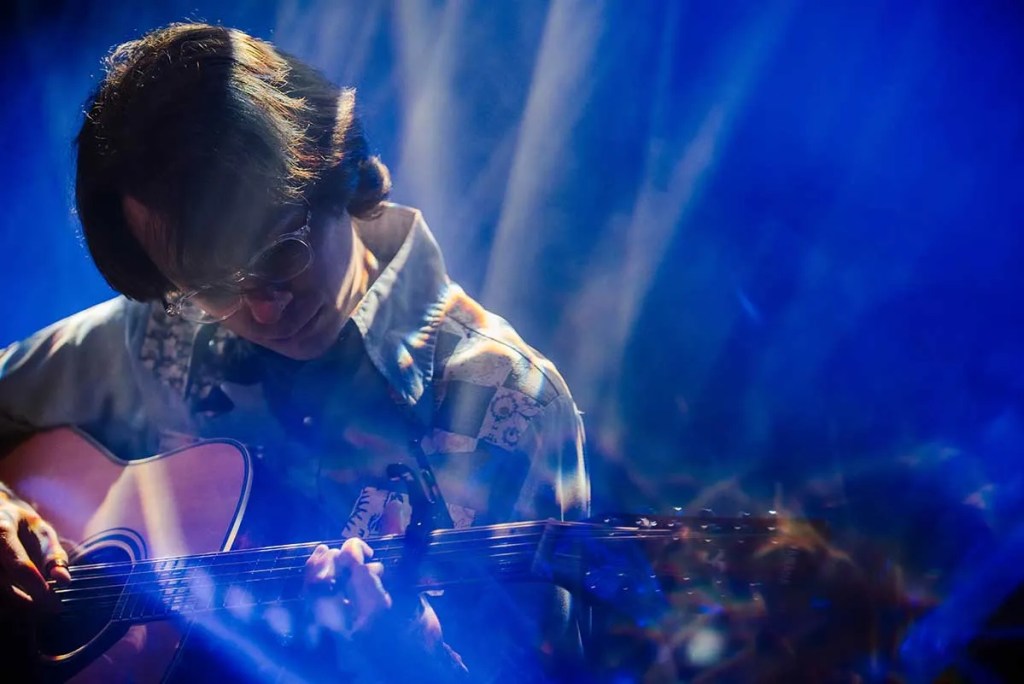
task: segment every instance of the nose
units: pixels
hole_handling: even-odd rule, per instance
[[[272,325],[279,321],[283,312],[294,297],[289,290],[272,290],[260,289],[248,292],[243,295],[243,301],[248,309],[253,320],[262,325]]]

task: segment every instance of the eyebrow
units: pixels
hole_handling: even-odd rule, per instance
[[[270,241],[289,233],[299,230],[305,221],[309,209],[304,205],[286,205],[272,212],[273,217],[266,222],[260,232],[260,238],[264,244],[257,249],[264,249]]]

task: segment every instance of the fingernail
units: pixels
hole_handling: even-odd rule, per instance
[[[72,580],[68,568],[62,566],[58,566],[51,569],[50,576],[54,581],[61,585],[66,585]]]

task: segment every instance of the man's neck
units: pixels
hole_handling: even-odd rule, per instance
[[[346,279],[347,285],[339,296],[341,304],[340,310],[345,311],[347,317],[352,315],[380,273],[380,264],[377,258],[364,243],[358,231],[353,231],[353,243],[352,264],[349,275]]]

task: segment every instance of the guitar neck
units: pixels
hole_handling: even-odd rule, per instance
[[[637,543],[676,541],[680,548],[702,549],[701,554],[684,562],[689,566],[700,565],[712,540],[720,550],[732,545],[745,550],[737,559],[754,550],[754,544],[743,544],[776,536],[775,521],[693,518],[610,517],[598,522],[539,521],[434,531],[421,540],[410,541],[400,534],[372,539],[373,561],[382,563],[391,578],[418,592],[488,580],[514,581],[535,579],[554,583],[573,591],[582,590],[601,601],[629,592],[657,590],[650,582],[666,573],[651,563],[647,553],[637,553]],[[337,547],[342,541],[327,541],[128,562],[71,566],[72,584],[55,590],[65,610],[73,612],[102,611],[114,622],[135,623],[226,609],[246,610],[257,605],[288,602],[302,598],[304,565],[318,543]]]
[[[72,566],[72,584],[56,590],[66,611],[90,611],[100,609],[110,612],[112,621],[135,623],[224,609],[239,609],[262,604],[293,601],[301,597],[305,562],[319,542],[336,547],[342,541],[327,541],[129,562]],[[564,539],[567,531],[591,531],[598,526],[582,523],[559,523],[548,521],[487,526],[458,530],[436,530],[427,536],[409,582],[416,590],[439,589],[489,578],[513,581],[539,577],[550,580],[565,572],[561,566],[579,565],[571,555],[551,553],[554,539]],[[408,544],[402,534],[372,539],[373,560],[393,570],[406,558]]]

